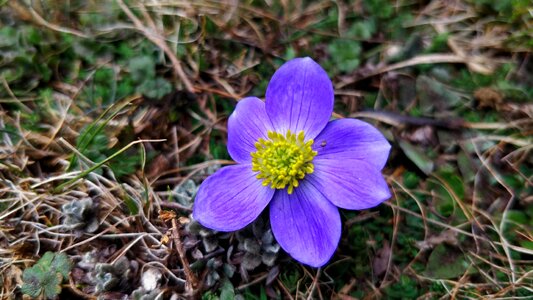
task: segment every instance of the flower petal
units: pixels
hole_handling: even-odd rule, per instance
[[[382,134],[376,128],[369,124],[359,120],[346,118],[329,122],[325,129],[317,136],[313,145],[313,150],[317,151],[318,153],[315,159],[334,159],[340,161],[346,159],[354,159],[361,160],[373,165],[380,170],[383,168],[388,158],[391,146]]]
[[[217,172],[206,179],[201,185],[195,199],[193,211],[193,217],[204,226],[219,231],[232,231],[240,229],[244,227],[256,219],[268,204],[274,195],[274,190],[268,187],[263,186],[261,181],[256,178],[256,173],[252,172],[250,165],[235,165],[221,168]]]
[[[284,190],[277,191],[270,206],[270,217],[273,233],[276,239],[283,249],[287,252],[295,259],[305,264],[315,267],[319,267],[327,263],[334,253],[340,239],[341,233],[341,221],[338,209],[325,199],[321,192],[309,183],[302,181],[300,186],[290,195]]]
[[[383,202],[391,197],[390,191],[379,169],[369,163],[359,160],[338,158],[340,159],[321,159],[316,157],[314,161],[314,173],[308,175],[306,179],[319,190],[323,193],[325,197],[335,205],[342,208],[347,209],[361,210],[373,207]]]
[[[314,61],[310,57],[298,58],[288,61],[275,72],[267,88],[266,95],[266,110],[277,132],[284,134],[290,129],[292,132],[297,133],[303,129],[306,139],[311,139],[317,136],[326,125],[330,118],[333,110],[334,97],[332,84],[326,72]]]
[[[269,139],[267,135],[268,130],[273,130],[273,126],[269,118],[266,113],[265,107],[265,103],[256,97],[248,97],[239,101],[234,111],[230,116],[228,120],[228,139],[227,148],[230,155],[236,162],[244,163],[252,161],[250,153],[256,151],[255,144],[259,138]]]

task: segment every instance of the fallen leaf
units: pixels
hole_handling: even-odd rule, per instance
[[[428,175],[432,172],[434,168],[434,164],[433,160],[424,153],[422,149],[418,148],[407,142],[403,141],[399,141],[399,147],[403,150],[405,154],[419,169],[427,175]]]
[[[165,222],[170,220],[176,218],[176,214],[174,211],[168,210],[162,210],[160,211],[159,212],[159,219]]]
[[[458,244],[457,236],[457,232],[452,230],[446,230],[437,235],[430,236],[430,237],[423,241],[420,241],[416,242],[416,246],[420,249],[422,250],[426,250],[431,249],[438,245],[445,243],[449,245],[453,245],[454,246]]]
[[[444,244],[440,244],[435,247],[430,256],[426,265],[426,268],[423,273],[426,276],[438,279],[450,279],[460,277],[466,272],[469,265],[463,253],[455,247],[448,246]]]
[[[374,273],[377,276],[381,276],[387,270],[390,257],[392,253],[391,248],[388,241],[384,240],[382,248],[378,250],[372,262]]]

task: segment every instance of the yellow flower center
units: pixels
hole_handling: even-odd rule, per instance
[[[292,193],[295,187],[298,187],[300,181],[306,176],[304,175],[313,173],[314,167],[312,160],[318,153],[312,150],[313,140],[304,141],[304,132],[301,131],[297,134],[292,133],[289,129],[285,136],[279,133],[268,131],[268,140],[261,138],[255,143],[256,151],[251,153],[252,159],[252,171],[259,172],[256,177],[263,180],[262,184],[265,186],[269,185],[274,189],[284,189],[286,186],[288,194]]]

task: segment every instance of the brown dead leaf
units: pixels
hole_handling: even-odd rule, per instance
[[[474,98],[479,102],[478,107],[481,108],[495,108],[500,105],[503,101],[503,96],[501,93],[494,89],[487,87],[477,89],[474,93]]]
[[[172,165],[172,162],[163,154],[159,154],[161,155],[156,156],[151,163],[148,168],[146,175],[149,180],[151,180],[159,177],[161,173],[168,170]]]
[[[13,264],[6,272],[4,278],[3,283],[3,287],[2,289],[4,294],[9,294],[15,290],[17,286],[18,285],[22,285],[23,282],[22,277],[22,270]]]
[[[164,234],[161,238],[161,243],[164,244],[168,244],[169,240],[170,242],[170,237],[166,234]]]
[[[401,137],[411,142],[411,143],[423,146],[430,146],[438,144],[438,140],[435,127],[428,125],[424,125],[426,126],[415,127],[404,130],[401,134]]]
[[[377,277],[378,276],[382,275],[387,270],[390,257],[392,253],[392,250],[388,241],[384,240],[382,248],[378,250],[375,256],[372,264],[373,266],[374,273]]]
[[[190,218],[182,216],[178,218],[178,222],[181,226],[182,225],[190,223]]]
[[[174,211],[168,210],[162,210],[160,211],[159,212],[159,219],[165,222],[170,220],[176,218],[176,214]]]
[[[446,231],[439,233],[441,234],[431,236],[427,239],[424,241],[420,241],[416,242],[416,246],[420,249],[422,250],[426,250],[434,248],[434,247],[443,243],[450,245],[456,246],[458,243],[457,236],[457,232],[452,230],[446,230]]]

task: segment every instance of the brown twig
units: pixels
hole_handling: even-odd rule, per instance
[[[468,62],[465,58],[454,54],[438,53],[433,54],[423,54],[401,62],[381,67],[376,69],[369,73],[362,76],[349,81],[340,83],[335,86],[336,89],[341,89],[349,85],[357,82],[361,80],[375,76],[380,74],[385,73],[399,69],[410,67],[422,64],[453,63],[462,63],[464,64]]]
[[[356,118],[368,118],[380,121],[387,124],[397,127],[408,125],[419,126],[433,126],[445,129],[452,130],[457,130],[466,127],[466,122],[460,118],[452,119],[440,120],[431,118],[421,117],[417,117],[402,115],[398,113],[386,111],[362,111],[356,113],[350,114],[349,117]]]
[[[192,212],[192,208],[184,206],[178,203],[174,202],[170,202],[162,201],[162,202],[158,204],[162,207],[167,208],[183,211],[188,213]]]
[[[196,292],[198,285],[198,280],[196,276],[189,266],[189,263],[185,253],[184,248],[182,243],[176,218],[172,218],[172,237],[175,243],[175,247],[178,253],[181,262],[183,266],[184,272],[186,279],[185,287],[186,293],[190,295],[190,296],[194,296]]]
[[[242,291],[249,287],[254,285],[263,281],[268,277],[268,273],[266,273],[262,275],[253,280],[253,281],[243,284],[236,288],[237,291]]]
[[[313,280],[311,287],[310,286],[310,291],[308,295],[307,300],[313,299],[313,295],[316,288],[317,288],[318,278],[320,277],[321,269],[319,268],[318,267],[317,272]]]

